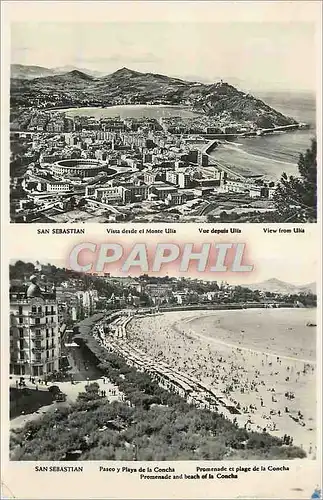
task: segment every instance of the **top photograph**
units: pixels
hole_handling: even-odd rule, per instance
[[[215,23],[180,23],[174,22],[84,23],[15,23],[11,24],[10,83],[10,219],[12,223],[314,223],[317,219],[316,62],[315,25],[308,23]]]

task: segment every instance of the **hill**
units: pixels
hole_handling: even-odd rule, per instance
[[[33,65],[11,64],[11,78],[18,79],[32,79],[62,74],[76,70],[91,76],[102,76],[102,73],[72,66],[66,66],[53,68],[49,68],[40,66]]]
[[[114,104],[157,104],[184,105],[197,112],[204,113],[211,116],[226,116],[226,122],[231,121],[240,123],[251,122],[258,127],[264,128],[297,123],[293,118],[287,117],[272,108],[261,100],[234,87],[222,81],[210,84],[188,81],[159,74],[143,73],[126,68],[122,68],[111,74],[100,77],[93,77],[83,72],[76,70],[57,75],[48,75],[31,79],[11,78],[11,106],[30,106],[35,102],[42,107],[46,107],[68,105],[72,106],[91,105],[99,105],[106,106]],[[51,96],[55,92],[55,101]]]
[[[11,78],[18,79],[33,79],[38,77],[42,77],[51,76],[55,74],[54,70],[44,67],[31,65],[12,64],[10,70],[11,68]]]
[[[286,294],[309,293],[316,294],[316,283],[311,283],[307,285],[296,285],[281,281],[275,278],[274,278],[258,283],[254,284],[242,285],[252,290],[257,290],[267,292]]]

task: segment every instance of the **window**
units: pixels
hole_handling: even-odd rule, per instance
[[[42,312],[42,308],[40,305],[38,308],[38,312],[41,313]]]
[[[23,324],[23,317],[19,317],[19,324]]]
[[[49,336],[49,329],[46,329],[46,338],[50,337]]]
[[[18,311],[19,315],[22,315],[23,313],[23,307],[20,305],[19,304]]]
[[[36,306],[33,305],[31,309],[31,310],[33,313],[37,312]]]
[[[35,318],[35,324],[39,325],[40,323],[40,318],[36,317],[38,318]]]
[[[24,337],[24,333],[23,328],[20,328],[18,329],[19,333],[19,337],[22,338]]]
[[[56,357],[55,356],[55,352],[53,348],[52,350],[52,358]]]
[[[24,340],[22,339],[23,340],[19,340],[19,347],[22,351],[24,348]]]

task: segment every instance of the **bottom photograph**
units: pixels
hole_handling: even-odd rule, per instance
[[[114,276],[109,273],[81,273],[39,257],[39,261],[13,259],[10,265],[10,459],[15,461],[156,460],[187,460],[316,459],[316,283],[291,284],[275,274],[275,265],[269,267],[273,275],[257,283],[232,283],[193,276],[160,275]],[[297,282],[297,270],[291,268],[291,274]]]

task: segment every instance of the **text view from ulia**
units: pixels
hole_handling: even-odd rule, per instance
[[[12,25],[10,107],[10,220],[15,223],[127,222],[316,222],[316,131],[314,26],[306,24],[235,24],[234,31],[231,24],[126,23],[122,24],[63,24],[38,25],[19,23]]]

